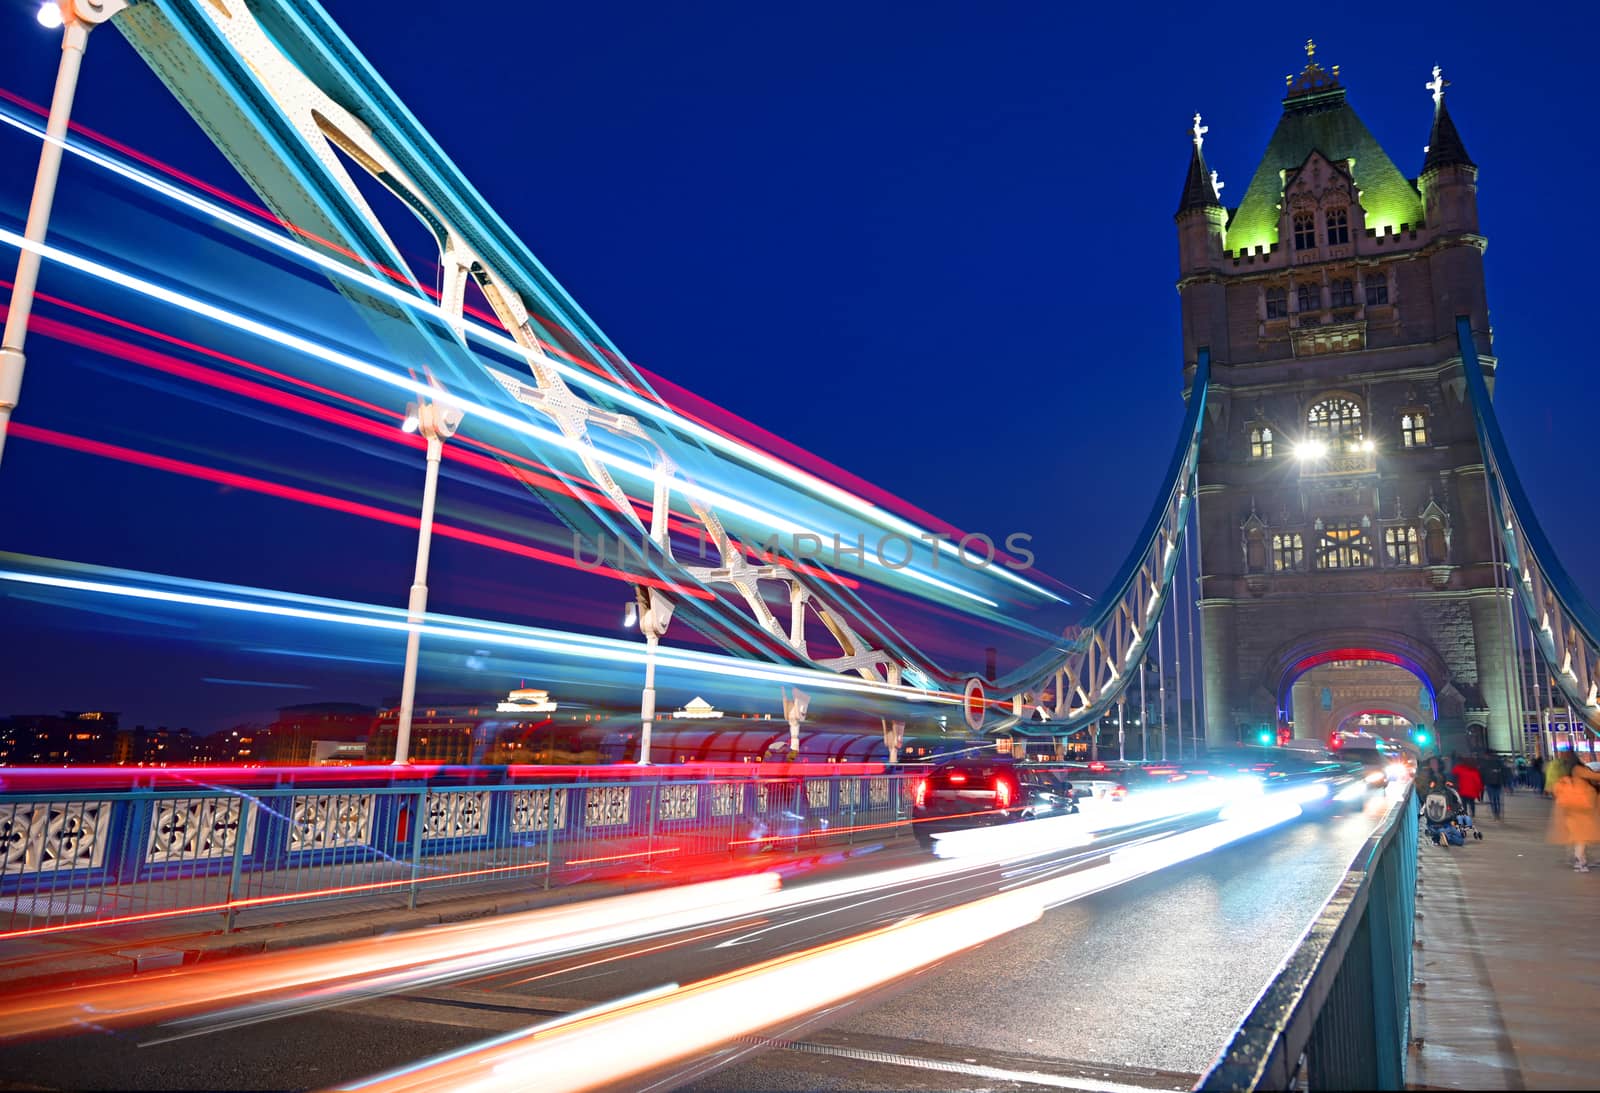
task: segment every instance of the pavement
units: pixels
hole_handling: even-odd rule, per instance
[[[1494,820],[1480,803],[1478,821],[1485,838],[1458,848],[1441,849],[1424,840],[1419,847],[1418,936],[1412,1004],[1412,1046],[1407,1073],[1411,1088],[1465,1090],[1600,1089],[1600,1043],[1595,1024],[1600,1015],[1600,954],[1591,938],[1600,919],[1600,867],[1587,874],[1574,873],[1568,848],[1544,841],[1553,803],[1525,789],[1507,797],[1503,822]],[[1600,848],[1589,848],[1593,860],[1600,860]]]

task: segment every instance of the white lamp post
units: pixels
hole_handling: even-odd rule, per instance
[[[46,236],[79,73],[89,31],[126,7],[122,0],[64,0],[42,4],[36,18],[47,29],[63,28],[62,52],[24,233],[26,244],[41,245]],[[0,341],[0,456],[3,452],[8,421],[19,399],[25,363],[24,344],[42,257],[27,245],[19,253],[9,310]]]
[[[646,640],[645,679],[641,702],[641,733],[638,765],[650,765],[652,737],[656,698],[655,685],[655,656],[659,641],[667,629],[674,607],[673,603],[664,595],[654,589],[638,588],[637,602],[628,604],[625,616],[625,625],[632,625],[636,620]]]
[[[407,432],[420,432],[427,441],[425,481],[416,558],[414,582],[411,587],[408,608],[408,634],[402,694],[398,720],[394,765],[408,764],[420,645],[421,625],[425,616],[427,597],[427,574],[438,478],[443,442],[453,436],[464,416],[460,408],[431,402],[409,405],[402,429]]]

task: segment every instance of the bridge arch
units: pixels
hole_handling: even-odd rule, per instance
[[[1452,679],[1443,657],[1430,644],[1398,631],[1369,628],[1344,628],[1301,635],[1281,645],[1264,660],[1259,683],[1263,690],[1275,696],[1279,725],[1295,722],[1295,736],[1305,738],[1324,738],[1348,716],[1381,706],[1410,719],[1415,724],[1435,725],[1439,715],[1438,693]],[[1296,710],[1295,685],[1319,667],[1345,661],[1360,661],[1402,669],[1421,684],[1421,688],[1396,688],[1390,679],[1379,693],[1362,693],[1340,696],[1325,714],[1319,709],[1314,718],[1307,717],[1312,696],[1302,695]]]

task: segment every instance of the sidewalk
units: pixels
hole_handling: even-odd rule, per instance
[[[1504,822],[1495,821],[1481,802],[1478,819],[1485,840],[1443,850],[1422,839],[1419,848],[1418,913],[1408,1079],[1412,1089],[1600,1089],[1600,1042],[1595,1033],[1600,1014],[1600,954],[1591,937],[1600,919],[1600,868],[1586,875],[1572,871],[1569,849],[1544,842],[1552,804],[1528,790],[1507,797]]]
[[[670,872],[641,870],[549,889],[527,886],[513,890],[498,886],[454,898],[436,897],[413,910],[357,899],[290,905],[278,919],[222,932],[219,915],[201,915],[140,925],[128,925],[13,939],[0,943],[0,990],[11,992],[80,983],[245,954],[309,946],[604,898],[622,893],[686,883],[685,875]],[[721,858],[722,868],[701,865],[686,880],[699,881],[763,872],[780,872],[786,882],[816,874],[834,875],[848,868],[880,869],[883,855],[898,849],[917,853],[910,839],[901,839],[740,858]]]

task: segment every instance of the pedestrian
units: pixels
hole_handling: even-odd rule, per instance
[[[1476,817],[1476,803],[1483,793],[1484,781],[1473,759],[1469,758],[1458,758],[1450,773],[1465,804],[1470,817],[1475,821]]]
[[[1503,820],[1502,809],[1502,789],[1508,779],[1506,766],[1498,755],[1490,754],[1481,766],[1481,773],[1484,790],[1492,813],[1496,820]]]
[[[1563,752],[1558,752],[1545,765],[1544,774],[1543,792],[1546,797],[1553,797],[1556,782],[1567,774],[1568,758]]]
[[[1418,800],[1423,803],[1431,793],[1442,792],[1446,781],[1440,758],[1432,755],[1419,767],[1415,777]]]
[[[1542,757],[1536,755],[1531,761],[1528,768],[1528,786],[1535,791],[1539,791],[1543,784],[1544,772],[1543,773],[1544,762]]]
[[[1508,770],[1505,782],[1506,792],[1514,795],[1517,784],[1524,782],[1527,776],[1527,765],[1525,756],[1520,754],[1515,757],[1513,766]]]
[[[1567,772],[1555,781],[1552,786],[1555,802],[1547,838],[1550,843],[1570,845],[1573,855],[1573,869],[1578,872],[1589,872],[1586,849],[1589,843],[1600,843],[1600,797],[1597,793],[1600,775],[1579,762],[1564,768]]]

